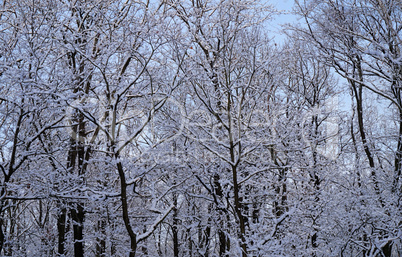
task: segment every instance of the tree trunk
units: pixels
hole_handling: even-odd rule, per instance
[[[178,220],[177,199],[177,195],[174,194],[173,197],[174,204],[173,215],[173,224],[172,228],[173,244],[173,251],[174,257],[179,257],[179,249],[178,230]]]
[[[102,217],[101,217],[97,224],[97,232],[101,235],[96,238],[96,244],[95,248],[96,248],[95,256],[98,257],[104,257],[106,253],[106,249],[105,232],[106,222],[104,218]]]
[[[64,256],[66,252],[65,251],[66,231],[66,225],[67,213],[67,209],[63,207],[61,207],[60,209],[59,207],[59,212],[57,217],[57,221],[58,239],[58,253],[60,256]]]
[[[128,212],[127,191],[127,186],[126,182],[125,175],[121,162],[118,162],[117,165],[118,172],[120,179],[120,192],[121,198],[120,196],[122,207],[122,213],[124,224],[128,233],[131,242],[130,244],[130,248],[129,257],[135,257],[137,246],[137,236],[133,230],[131,224],[130,225],[130,220]],[[117,160],[118,156],[116,156]]]
[[[84,257],[84,242],[83,238],[84,218],[85,217],[83,205],[81,203],[77,203],[76,207],[75,208],[71,210],[71,214],[73,222],[74,242],[74,253],[75,257]]]
[[[400,183],[399,181],[401,176],[402,166],[402,119],[402,112],[400,109],[399,114],[399,129],[398,142],[395,157],[395,175],[393,182],[393,186],[392,188],[393,192],[401,192],[401,188],[399,184]]]

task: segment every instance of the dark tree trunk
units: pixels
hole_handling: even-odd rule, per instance
[[[173,195],[174,206],[173,213],[173,224],[172,228],[173,242],[173,249],[174,257],[179,257],[179,248],[178,229],[178,220],[177,199],[177,195]]]
[[[83,238],[84,218],[85,217],[83,205],[80,203],[78,203],[75,208],[71,210],[72,221],[73,220],[74,221],[73,225],[74,239],[74,253],[75,257],[84,257],[84,242]]]
[[[129,216],[128,212],[127,191],[127,185],[124,171],[121,162],[118,162],[117,165],[118,172],[120,179],[120,196],[122,207],[122,211],[123,221],[127,231],[130,238],[130,248],[129,257],[135,257],[136,252],[137,248],[137,236],[133,230],[131,225]],[[118,156],[116,156],[117,160]]]
[[[57,217],[57,221],[58,239],[58,254],[62,256],[66,255],[65,254],[65,250],[66,232],[66,226],[67,212],[66,208],[63,208],[63,207],[59,209],[59,212]]]
[[[229,239],[228,238],[225,232],[221,230],[218,231],[219,243],[219,256],[222,257],[229,257],[228,252],[230,249]]]
[[[402,168],[402,112],[400,109],[399,114],[399,129],[398,142],[395,157],[395,173],[394,177],[392,190],[399,193],[402,191],[400,185],[400,180]]]
[[[106,222],[104,218],[102,217],[101,217],[97,224],[97,232],[101,235],[96,238],[96,249],[95,256],[98,257],[104,257],[106,253],[106,249],[105,232]]]

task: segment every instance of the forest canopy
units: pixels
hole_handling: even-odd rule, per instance
[[[398,0],[295,0],[293,12],[301,23],[283,26],[283,43],[274,43],[271,19],[280,13],[269,1],[247,0],[18,0],[2,1],[0,8],[0,256],[130,256],[228,256],[345,256],[380,257],[402,256],[402,54],[402,2]]]

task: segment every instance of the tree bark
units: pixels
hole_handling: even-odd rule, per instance
[[[129,257],[135,257],[137,246],[137,236],[133,230],[131,225],[129,216],[128,212],[127,191],[127,185],[125,175],[121,161],[117,163],[117,168],[120,179],[120,193],[121,197],[120,198],[122,206],[122,213],[124,224],[129,235],[130,239],[130,248]],[[118,158],[118,156],[115,157]]]
[[[61,207],[60,209],[59,207],[59,212],[57,217],[57,221],[58,239],[58,253],[60,256],[64,256],[66,252],[65,251],[66,231],[66,225],[67,213],[67,209],[63,207]]]

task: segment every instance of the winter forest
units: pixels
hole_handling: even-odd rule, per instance
[[[381,257],[402,256],[402,2],[398,0],[296,0],[293,11],[299,22],[282,26],[283,42],[275,44],[271,20],[282,12],[266,1],[255,0],[2,0],[0,10],[0,256],[58,256],[75,257],[138,256],[191,257],[338,256]]]

